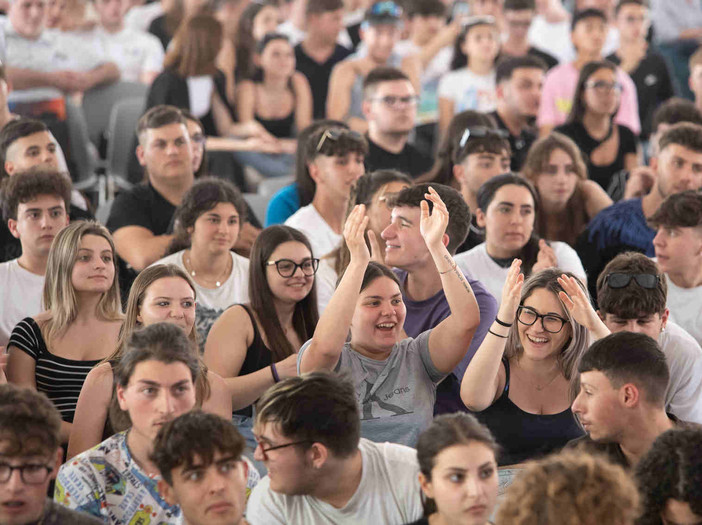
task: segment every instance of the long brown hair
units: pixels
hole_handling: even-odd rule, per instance
[[[164,59],[164,68],[172,69],[180,76],[184,78],[203,75],[213,75],[218,71],[215,62],[222,45],[222,37],[223,31],[221,23],[211,14],[201,13],[184,20],[174,36],[171,46]]]
[[[306,236],[296,229],[282,225],[274,225],[263,230],[256,239],[251,251],[249,281],[249,289],[252,308],[261,325],[274,361],[277,362],[296,352],[284,333],[274,305],[274,297],[267,280],[266,273],[267,263],[271,255],[278,246],[286,242],[293,241],[303,243],[312,254],[311,246]],[[312,337],[319,318],[317,307],[316,286],[314,282],[309,294],[295,305],[293,316],[293,328],[301,341],[306,341]]]

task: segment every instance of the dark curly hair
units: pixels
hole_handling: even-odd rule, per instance
[[[67,174],[52,170],[47,170],[46,167],[36,166],[14,177],[10,177],[3,182],[0,192],[0,201],[3,219],[6,223],[9,219],[17,220],[17,216],[19,204],[24,204],[42,195],[49,195],[57,197],[63,200],[67,214],[69,210],[71,198],[71,182]]]
[[[61,417],[58,411],[51,401],[45,395],[33,389],[10,384],[2,384],[0,388],[0,442],[4,443],[2,454],[7,457],[54,454],[60,444]]]
[[[688,503],[692,512],[702,517],[702,427],[669,430],[658,437],[649,451],[640,461],[636,469],[636,476],[643,501],[643,512],[636,525],[658,525],[662,523],[661,514],[668,500],[673,499]]]

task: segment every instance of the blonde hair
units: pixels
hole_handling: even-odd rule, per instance
[[[100,320],[115,321],[123,319],[121,308],[118,273],[114,260],[116,252],[113,240],[109,232],[105,227],[94,221],[75,221],[60,231],[54,239],[48,258],[42,301],[44,309],[51,314],[41,328],[48,347],[65,333],[68,327],[76,318],[78,311],[78,300],[72,281],[72,274],[81,240],[86,235],[100,236],[107,241],[113,254],[114,277],[109,289],[103,293],[96,307],[96,315]]]
[[[604,457],[594,456],[582,452],[568,451],[534,462],[530,462],[507,489],[504,500],[499,506],[496,518],[496,525],[632,525],[638,514],[639,506],[639,497],[635,484],[622,468],[607,461]]]
[[[108,362],[114,370],[121,360],[127,347],[127,343],[134,332],[143,326],[137,320],[147,292],[151,285],[161,279],[171,277],[181,278],[189,285],[193,292],[193,297],[196,298],[196,291],[195,286],[189,275],[179,267],[173,264],[159,264],[147,268],[140,272],[132,284],[128,298],[124,322],[120,331],[117,347],[113,353],[102,362]],[[211,396],[211,390],[207,375],[208,370],[199,353],[198,338],[195,324],[187,336],[194,354],[197,355],[200,371],[195,383],[198,408]],[[131,424],[127,414],[120,409],[114,394],[108,411],[115,432],[128,428]]]

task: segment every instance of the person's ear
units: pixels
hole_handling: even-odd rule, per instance
[[[116,395],[119,406],[121,410],[126,412],[127,410],[127,405],[126,400],[124,394],[124,388],[123,386],[118,384],[116,387]]]
[[[485,214],[481,208],[477,208],[475,211],[476,221],[477,225],[481,228],[485,228],[486,226],[486,218]]]
[[[447,247],[450,241],[450,238],[448,234],[446,233],[444,233],[442,237],[442,243],[443,243],[445,247]]]
[[[371,112],[371,106],[372,102],[368,99],[364,98],[362,102],[362,110],[363,116],[366,121],[370,121],[371,117],[372,117]]]
[[[659,164],[658,155],[651,157],[649,161],[649,164],[656,177],[658,176],[658,172]]]
[[[4,164],[4,168],[6,173],[9,175],[13,175],[13,174],[15,170],[15,166],[13,161],[6,160]]]
[[[140,144],[138,144],[136,150],[136,154],[138,161],[141,166],[146,166],[144,147]]]
[[[317,185],[320,181],[320,170],[318,166],[316,165],[315,161],[312,161],[307,163],[307,168],[310,175],[310,177]]]
[[[434,492],[432,482],[421,472],[418,474],[419,484],[422,491],[426,497],[434,499]]]
[[[624,407],[629,408],[633,408],[639,404],[641,392],[639,390],[637,386],[632,383],[625,383],[619,390],[619,397],[620,401]]]
[[[462,186],[464,182],[464,178],[466,174],[466,168],[460,163],[454,164],[452,174],[455,180],[458,182],[459,186]]]
[[[329,451],[327,447],[320,443],[314,442],[310,448],[307,453],[310,457],[312,466],[316,469],[320,469],[326,462],[329,456]]]
[[[20,234],[17,228],[17,220],[13,219],[8,219],[7,225],[9,230],[13,237],[17,238],[15,239],[20,239]]]
[[[606,321],[606,315],[602,313],[602,311],[598,309],[596,312],[601,321],[604,322]]]
[[[496,93],[497,99],[502,99],[504,98],[505,90],[505,83],[501,82],[496,87]]]
[[[174,506],[179,503],[176,497],[175,492],[171,486],[163,479],[159,479],[157,486],[158,491],[160,495],[169,505]]]
[[[667,324],[669,317],[670,312],[668,308],[665,308],[665,309],[661,315],[661,330],[662,332],[665,328]]]

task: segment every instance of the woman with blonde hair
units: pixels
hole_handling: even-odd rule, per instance
[[[61,434],[64,444],[68,441],[79,393],[88,372],[113,351],[117,342],[122,320],[119,286],[114,258],[115,250],[113,240],[107,229],[95,222],[76,221],[60,231],[54,240],[49,254],[42,301],[45,311],[33,317],[27,317],[16,325],[8,343],[7,375],[9,382],[33,388],[45,393],[57,407],[63,420]]]
[[[578,424],[570,408],[575,395],[578,364],[589,343],[588,329],[577,323],[563,299],[569,299],[561,283],[561,277],[567,275],[569,285],[580,287],[587,295],[584,285],[578,278],[557,268],[542,270],[524,281],[524,275],[520,272],[521,260],[515,259],[512,263],[502,291],[502,298],[498,313],[479,349],[469,364],[461,384],[460,399],[492,433],[503,451],[500,457],[500,465],[516,464],[558,450],[571,440],[583,435],[583,430]]]
[[[79,397],[75,412],[75,423],[70,436],[67,458],[71,457],[97,444],[114,433],[125,429],[128,425],[123,413],[118,409],[114,395],[114,370],[121,360],[127,341],[132,333],[143,327],[160,322],[172,323],[182,328],[189,340],[194,354],[198,354],[197,332],[195,325],[196,288],[187,273],[174,264],[152,266],[142,271],[135,280],[131,288],[126,310],[125,320],[116,345],[112,347],[112,353],[89,373]],[[197,404],[205,410],[227,418],[231,417],[231,398],[221,377],[207,369],[198,356],[201,373],[195,385]]]
[[[574,246],[578,235],[582,232],[593,217],[603,209],[614,203],[600,185],[588,178],[587,169],[577,145],[568,137],[560,133],[554,132],[540,139],[531,146],[521,173],[533,183],[539,193],[541,208],[536,224],[536,232],[540,237],[554,241],[561,241]]]
[[[604,458],[578,452],[568,451],[527,465],[507,490],[496,516],[496,525],[633,525],[638,514],[639,496],[634,482],[621,467],[610,463]]]

